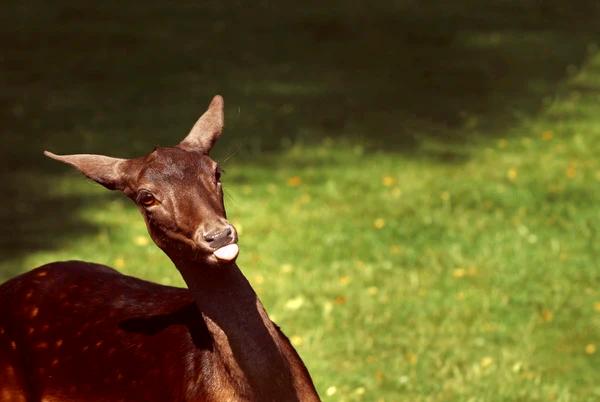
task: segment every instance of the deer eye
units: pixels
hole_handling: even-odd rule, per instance
[[[138,202],[142,205],[146,207],[149,207],[155,204],[157,201],[153,195],[148,191],[146,190],[141,190],[138,196]]]

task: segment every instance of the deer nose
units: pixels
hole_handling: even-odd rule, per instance
[[[231,243],[235,241],[234,228],[230,225],[202,234],[204,239],[212,249],[217,249]]]

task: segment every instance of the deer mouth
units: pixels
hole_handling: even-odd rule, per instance
[[[221,247],[214,251],[213,254],[218,260],[225,262],[230,262],[234,260],[238,256],[239,252],[239,247],[236,243],[232,243]]]
[[[235,260],[239,253],[239,247],[237,244],[237,232],[231,224],[227,223],[211,231],[205,232],[202,234],[202,238],[210,249],[214,257],[220,262],[226,263]]]

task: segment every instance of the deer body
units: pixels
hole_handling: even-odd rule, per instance
[[[188,285],[187,289],[159,285],[121,274],[109,267],[78,261],[50,263],[0,285],[0,402],[77,401],[319,401],[309,374],[290,342],[271,321],[255,293],[235,262],[237,247],[235,230],[226,221],[218,177],[214,180],[215,167],[206,155],[222,128],[222,100],[217,96],[186,139],[178,147],[155,150],[150,156],[126,161],[93,156],[55,157],[76,167],[89,177],[108,187],[122,190],[140,205],[152,238],[170,257]],[[201,191],[189,190],[194,183]]]

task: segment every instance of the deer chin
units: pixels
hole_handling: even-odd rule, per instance
[[[230,262],[234,261],[237,257],[239,253],[239,247],[236,243],[232,243],[219,248],[212,253],[220,262]]]

